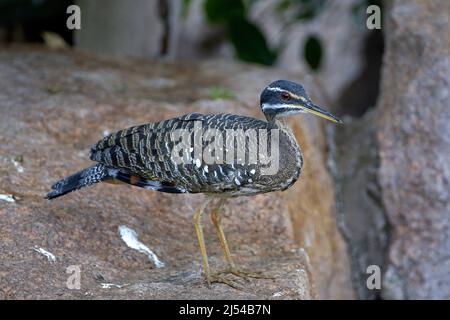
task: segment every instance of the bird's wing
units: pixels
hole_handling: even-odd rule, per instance
[[[150,178],[155,179],[164,178],[158,173],[163,170],[160,165],[168,164],[168,157],[170,157],[170,152],[174,144],[170,138],[170,133],[177,129],[182,129],[188,127],[190,122],[197,120],[202,121],[204,115],[196,113],[192,113],[183,116],[159,122],[130,127],[111,134],[97,142],[91,149],[91,160],[99,162],[114,168],[122,169]]]
[[[204,141],[208,134],[223,133],[227,130],[267,129],[267,122],[252,118],[228,114],[204,115],[196,113],[192,113],[183,116],[155,123],[137,126],[125,129],[112,134],[99,141],[91,150],[91,159],[117,169],[124,175],[123,182],[130,176],[135,176],[145,179],[140,182],[141,186],[151,181],[157,181],[163,183],[165,188],[172,186],[188,192],[232,192],[242,188],[252,181],[251,176],[255,174],[255,166],[229,163],[205,163],[204,159],[196,159],[194,148],[185,148],[178,154],[184,156],[183,152],[189,153],[190,162],[176,163],[172,159],[175,146],[179,141],[174,140],[174,134],[178,129],[193,132],[196,127],[202,129],[202,133],[207,133],[203,136],[202,145],[202,157],[204,149],[211,149],[223,151],[228,148],[236,148],[236,146],[227,146],[225,139],[219,140]],[[234,152],[236,160],[239,154],[236,149]],[[131,178],[128,180],[139,181]]]

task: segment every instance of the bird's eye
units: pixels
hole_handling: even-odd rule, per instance
[[[281,95],[282,100],[287,101],[290,99],[290,95],[286,92],[282,92]]]

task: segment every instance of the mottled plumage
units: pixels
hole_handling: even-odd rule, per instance
[[[267,121],[231,114],[219,114],[207,115],[193,113],[164,121],[131,127],[112,134],[100,140],[91,149],[91,158],[96,164],[54,184],[47,198],[52,199],[87,186],[100,182],[117,182],[126,183],[147,189],[170,193],[203,193],[208,195],[205,205],[199,208],[195,215],[195,225],[203,260],[203,268],[208,282],[228,282],[219,277],[213,277],[210,272],[205,249],[201,220],[204,209],[213,197],[220,197],[219,204],[212,213],[213,221],[230,267],[230,273],[237,275],[244,274],[235,269],[223,231],[220,225],[219,209],[225,197],[246,196],[286,189],[293,185],[298,178],[303,164],[302,154],[293,134],[286,124],[284,118],[290,115],[303,112],[309,112],[335,122],[341,122],[338,118],[312,103],[302,86],[285,80],[279,80],[266,87],[261,95],[260,104]]]
[[[242,129],[242,135],[252,129],[257,130],[265,130],[270,138],[271,129],[278,129],[277,124],[263,121],[252,118],[228,114],[205,115],[194,113],[168,120],[130,128],[114,133],[98,142],[91,150],[91,160],[102,163],[108,168],[116,168],[122,176],[128,174],[164,184],[164,190],[150,186],[149,188],[161,191],[188,193],[227,193],[235,195],[244,194],[252,194],[273,191],[279,188],[280,184],[287,187],[298,177],[302,159],[299,149],[289,132],[281,131],[280,144],[285,153],[281,160],[285,165],[280,173],[275,177],[264,177],[256,164],[238,164],[239,146],[247,147],[245,155],[248,151],[248,143],[239,145],[234,141],[234,163],[208,164],[200,163],[195,159],[194,150],[190,150],[190,155],[193,161],[188,164],[175,164],[171,159],[174,143],[170,133],[177,129],[185,129],[194,132],[194,125],[201,123],[203,133],[209,129],[216,129],[225,137],[218,150],[222,149],[222,158],[225,158],[225,150],[231,147],[226,145],[225,130],[235,130]],[[202,148],[208,148],[209,142],[203,141]]]
[[[104,166],[95,166],[84,171],[80,177],[80,187],[87,186],[97,182],[113,179],[148,189],[172,193],[204,193],[221,194],[225,196],[251,195],[273,191],[286,189],[296,181],[299,175],[302,164],[302,158],[300,150],[291,132],[280,122],[267,122],[252,118],[230,114],[205,115],[196,113],[192,113],[179,117],[155,123],[131,127],[109,135],[94,145],[91,150],[91,160],[98,162]],[[186,164],[176,164],[171,160],[174,143],[171,134],[177,129],[182,129],[194,132],[194,124],[201,124],[203,133],[209,129],[218,130],[223,136],[223,143],[217,148],[223,151],[222,159],[225,159],[225,151],[231,148],[235,149],[233,162],[206,164],[195,161],[194,150],[189,151],[193,162]],[[234,140],[234,147],[226,144],[226,129],[243,135],[250,130],[265,131],[269,141],[273,129],[279,129],[279,146],[270,146],[284,151],[280,154],[280,171],[275,175],[262,175],[258,164],[242,163],[238,162],[239,147],[246,147],[243,153],[248,154],[249,143],[241,144]],[[52,198],[58,195],[60,189],[61,195],[67,193],[62,189],[73,186],[63,182],[74,181],[70,177],[52,186],[55,191],[47,197]],[[96,176],[89,182],[85,176],[90,173]],[[210,142],[203,141],[203,148],[210,146]],[[96,171],[103,170],[100,174]]]

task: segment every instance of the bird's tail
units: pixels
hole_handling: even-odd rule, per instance
[[[59,197],[64,195],[68,193],[99,182],[109,177],[108,169],[102,164],[96,164],[70,176],[63,179],[59,181],[52,186],[52,191],[49,192],[46,197],[47,199],[51,199]]]

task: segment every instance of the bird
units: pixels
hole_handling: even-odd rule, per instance
[[[54,199],[73,191],[102,182],[128,184],[150,190],[176,194],[205,194],[205,199],[192,216],[202,259],[202,274],[208,286],[214,283],[224,283],[235,287],[236,283],[230,280],[227,274],[245,278],[251,277],[256,278],[265,277],[259,272],[254,272],[238,269],[232,257],[224,231],[221,225],[221,210],[227,199],[286,190],[292,186],[299,178],[304,162],[301,149],[287,123],[287,117],[301,113],[309,113],[337,123],[343,123],[340,119],[321,107],[313,103],[302,85],[288,80],[277,80],[265,87],[260,96],[260,107],[266,121],[250,117],[226,113],[214,114],[191,113],[163,121],[135,126],[110,134],[99,141],[91,148],[90,158],[95,164],[55,183],[45,198]],[[203,231],[203,216],[206,209],[210,204],[212,221],[228,266],[225,270],[214,273],[209,265]]]

